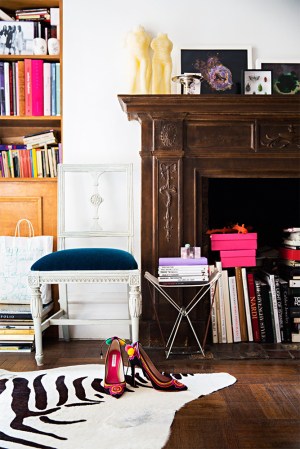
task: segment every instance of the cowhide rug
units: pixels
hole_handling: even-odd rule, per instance
[[[163,447],[167,440],[175,412],[185,404],[201,396],[206,395],[233,384],[237,380],[232,376],[225,373],[184,375],[174,375],[188,386],[188,390],[181,392],[165,392],[155,391],[139,370],[136,375],[138,380],[136,388],[129,386],[130,376],[126,376],[127,389],[121,398],[116,399],[106,394],[103,389],[104,365],[81,365],[30,372],[12,372],[0,370],[0,448],[11,449],[23,448],[62,449],[102,448],[107,449],[158,449]]]

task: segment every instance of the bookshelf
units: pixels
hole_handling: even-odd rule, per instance
[[[57,183],[55,178],[2,178],[0,180],[0,200],[3,207],[1,211],[0,227],[2,235],[13,235],[16,222],[19,218],[25,217],[31,220],[34,226],[37,235],[42,234],[47,234],[56,236],[57,210],[56,206],[57,188]],[[26,59],[40,59],[46,62],[55,62],[60,63],[60,116],[0,116],[0,142],[4,144],[15,144],[20,143],[20,137],[29,134],[41,132],[52,128],[57,134],[58,141],[62,142],[62,30],[62,0],[3,0],[0,6],[7,14],[14,15],[15,10],[20,9],[49,7],[60,8],[60,55],[0,55],[0,61],[16,62]],[[13,207],[13,203],[18,204],[17,208]]]

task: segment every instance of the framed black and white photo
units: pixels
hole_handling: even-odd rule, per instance
[[[243,94],[248,95],[268,95],[272,94],[272,70],[264,70],[253,69],[249,70],[243,70]]]
[[[201,93],[206,94],[240,94],[242,91],[242,71],[252,67],[252,48],[249,46],[232,46],[228,47],[223,45],[216,46],[201,46],[195,49],[187,48],[181,50],[181,73],[201,73],[204,79],[201,84]]]
[[[273,79],[272,82],[272,94],[291,95],[300,94],[300,60],[285,60],[263,59],[256,59],[256,68],[263,70],[272,70]]]
[[[29,55],[33,54],[34,22],[7,21],[0,21],[0,54],[5,55]]]

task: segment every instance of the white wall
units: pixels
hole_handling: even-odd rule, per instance
[[[202,0],[188,3],[184,3],[180,0],[126,0],[116,0],[107,2],[102,0],[63,0],[64,6],[63,64],[64,72],[63,123],[64,163],[134,163],[135,222],[137,229],[135,244],[139,259],[140,185],[140,125],[136,122],[128,122],[118,103],[117,94],[128,94],[126,74],[126,50],[124,43],[127,32],[141,24],[153,37],[159,32],[166,32],[174,44],[173,57],[175,75],[180,73],[178,62],[180,48],[195,47],[199,45],[252,45],[253,62],[257,59],[295,59],[299,56],[300,29],[299,25],[300,11],[300,0],[294,0],[216,0],[209,2]]]

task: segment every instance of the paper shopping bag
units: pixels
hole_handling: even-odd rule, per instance
[[[31,294],[31,290],[28,284],[28,275],[32,264],[40,258],[53,251],[53,236],[35,236],[31,222],[26,219],[22,219],[17,223],[15,236],[0,236],[0,301],[3,303],[21,303],[23,304],[30,303]],[[42,301],[45,304],[51,301],[51,286],[42,286]],[[20,237],[20,223],[25,220],[29,227],[29,237]]]

